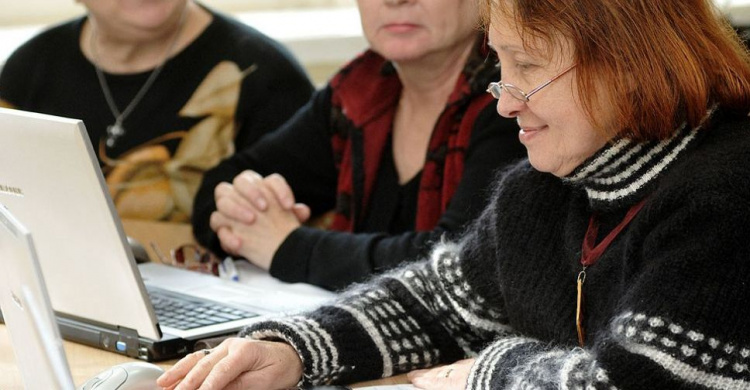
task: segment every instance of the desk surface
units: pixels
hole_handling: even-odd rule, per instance
[[[96,349],[80,344],[65,341],[64,345],[69,364],[72,372],[74,383],[78,385],[82,384],[85,380],[110,366],[135,360],[118,354]],[[6,390],[19,389],[23,389],[20,374],[15,363],[15,358],[10,345],[10,342],[5,325],[0,325],[0,389]],[[175,361],[168,361],[157,364],[165,368],[170,367]]]
[[[120,355],[64,340],[64,346],[73,377],[74,382],[77,386],[81,384],[87,379],[95,375],[110,366],[136,360]],[[0,325],[0,390],[18,390],[23,389],[20,374],[15,363],[15,358],[12,352],[9,339],[5,325]],[[390,378],[358,384],[354,387],[407,383],[403,375]],[[156,363],[165,369],[170,367],[176,361],[168,361]]]
[[[190,226],[178,224],[145,222],[139,221],[123,221],[124,228],[127,233],[142,243],[153,260],[158,261],[158,257],[149,242],[155,242],[162,252],[168,253],[170,249],[193,241]],[[65,341],[64,346],[75,385],[79,385],[92,376],[113,365],[135,360],[118,354],[97,349],[80,344]],[[0,389],[5,390],[23,389],[20,374],[17,368],[5,325],[0,325]],[[407,383],[404,376],[391,378],[359,384],[354,387],[362,386]],[[156,363],[165,368],[170,367],[175,361]]]

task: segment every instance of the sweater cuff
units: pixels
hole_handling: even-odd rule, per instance
[[[282,281],[291,283],[304,282],[308,282],[309,264],[309,260],[318,236],[325,232],[319,229],[301,226],[290,233],[275,253],[269,271],[270,275]]]
[[[536,349],[539,345],[538,341],[534,339],[517,337],[512,337],[499,340],[485,348],[476,359],[471,369],[469,376],[466,390],[477,390],[489,388],[488,384],[496,384],[502,382],[502,378],[507,376],[508,374],[502,365],[502,361],[513,361],[517,363],[529,355],[530,349]]]
[[[315,321],[308,318],[295,317],[261,322],[251,325],[240,332],[239,336],[259,340],[284,342],[292,346],[297,352],[303,364],[304,369],[303,376],[299,385],[326,385],[337,381],[342,374],[352,370],[339,364],[338,358],[339,354],[337,349],[333,343],[331,335],[327,332]]]

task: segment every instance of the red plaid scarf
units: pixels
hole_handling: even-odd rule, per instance
[[[332,79],[332,127],[336,133],[332,135],[333,149],[339,174],[337,193],[337,204],[331,229],[353,232],[362,220],[364,210],[369,203],[385,146],[392,130],[392,125],[402,86],[391,64],[373,51],[367,51],[350,63]],[[423,170],[419,187],[416,221],[416,231],[427,231],[432,230],[447,207],[462,177],[465,154],[468,146],[476,117],[492,101],[492,97],[485,93],[476,81],[478,74],[483,81],[488,72],[497,77],[497,69],[482,58],[469,62],[460,77],[446,107],[437,122],[429,143],[427,157]]]

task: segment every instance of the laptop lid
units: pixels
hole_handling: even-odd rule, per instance
[[[0,109],[0,201],[34,233],[38,258],[44,272],[53,307],[58,313],[134,330],[140,336],[157,340],[162,337],[156,319],[112,201],[105,191],[106,185],[83,123],[77,120],[15,110]]]
[[[75,389],[57,326],[35,252],[32,238],[28,230],[12,216],[4,206],[0,203],[0,262],[3,272],[0,272],[0,304],[23,383],[27,389]]]
[[[195,341],[202,338],[230,334],[250,323],[261,319],[263,314],[310,307],[328,300],[334,294],[309,285],[301,291],[270,291],[250,286],[260,279],[274,279],[266,273],[238,283],[155,263],[136,265],[83,123],[77,120],[0,108],[0,196],[0,200],[34,233],[40,265],[46,277],[47,286],[62,334],[66,339],[146,360],[161,360],[175,358],[191,352]],[[171,326],[165,320],[162,335],[150,300],[145,288],[146,283],[162,292],[181,294],[181,298],[200,299],[203,305],[224,306],[231,310],[238,309],[250,315],[220,323],[202,325],[216,318],[197,320],[188,329]],[[203,314],[191,312],[188,316],[192,319]],[[235,317],[232,312],[224,317]]]

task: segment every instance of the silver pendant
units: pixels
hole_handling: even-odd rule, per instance
[[[118,138],[125,134],[125,130],[122,126],[120,122],[115,122],[114,124],[107,127],[106,146],[111,148],[114,147]]]

